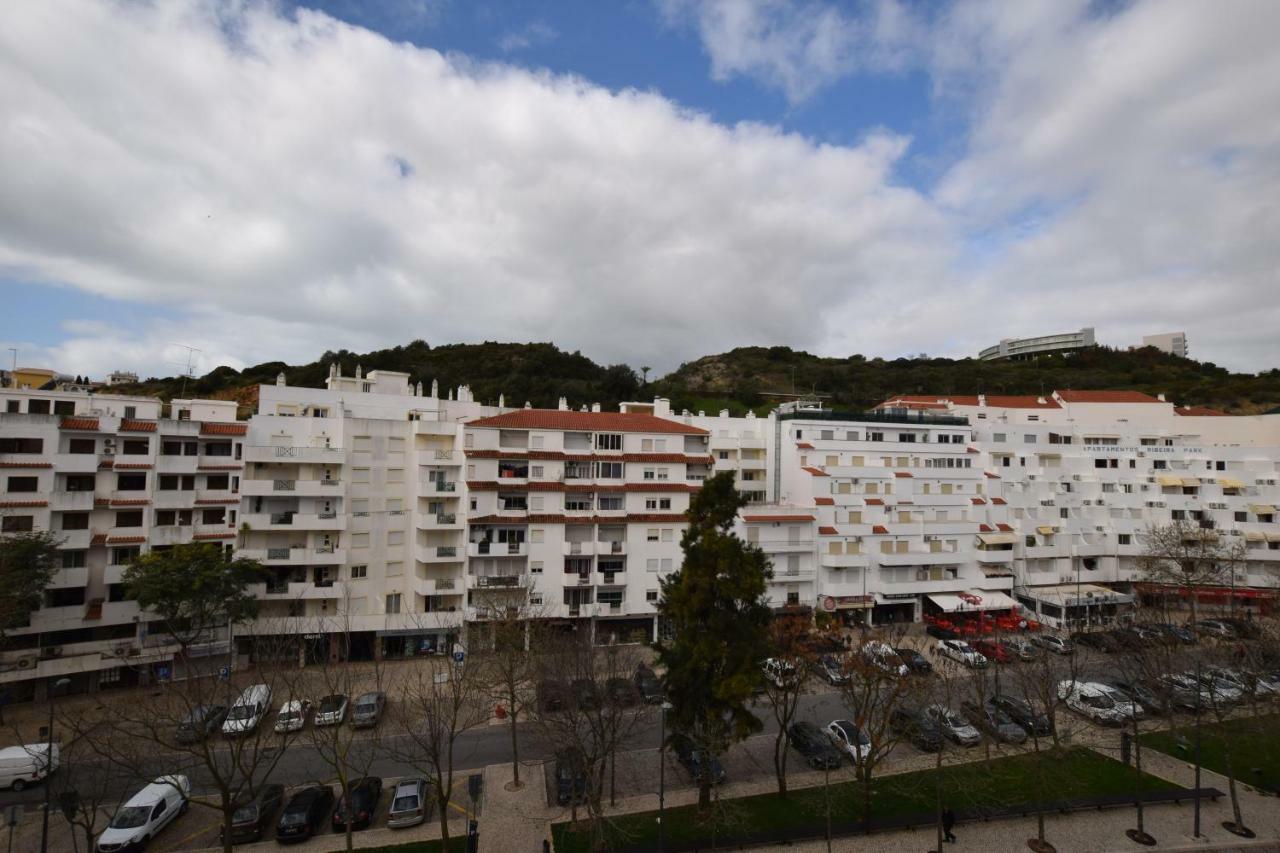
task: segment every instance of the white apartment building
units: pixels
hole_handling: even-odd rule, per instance
[[[178,400],[163,406],[156,399],[60,391],[0,389],[0,466],[4,488],[0,498],[0,522],[5,533],[48,529],[60,538],[60,567],[46,593],[44,604],[25,625],[11,631],[0,655],[0,685],[14,702],[42,694],[48,679],[68,677],[77,692],[114,684],[132,684],[175,675],[174,647],[125,594],[120,580],[128,562],[140,552],[192,541],[233,543],[239,503],[242,438],[246,424],[236,422],[236,404],[222,401]],[[221,634],[193,647],[181,667],[200,668],[199,658],[227,652],[226,637]]]
[[[986,347],[980,351],[978,358],[985,361],[1009,359],[1023,359],[1045,354],[1058,353],[1068,353],[1096,345],[1095,330],[1091,327],[1086,327],[1078,331],[1058,333],[1016,339],[1010,338],[1001,339],[998,344]]]
[[[1188,357],[1189,348],[1185,332],[1180,331],[1143,336],[1142,345],[1154,347],[1164,352],[1183,357]]]

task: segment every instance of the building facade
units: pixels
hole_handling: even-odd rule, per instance
[[[1185,332],[1181,331],[1144,336],[1141,345],[1154,347],[1164,352],[1181,357],[1188,357],[1189,349]]]
[[[1068,353],[1096,345],[1094,329],[1090,326],[1075,332],[1059,333],[1017,339],[1007,338],[1001,340],[998,344],[984,348],[979,354],[979,359],[984,361],[1010,359],[1024,359],[1046,354],[1061,353]]]

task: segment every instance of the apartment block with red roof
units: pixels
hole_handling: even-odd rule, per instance
[[[48,529],[60,539],[60,566],[30,624],[11,631],[0,657],[0,679],[16,702],[41,691],[48,678],[69,677],[73,691],[142,683],[200,670],[204,663],[198,656],[226,652],[225,632],[194,645],[190,660],[174,661],[175,648],[126,595],[121,581],[127,564],[140,553],[195,541],[207,541],[231,547],[235,540],[245,423],[236,421],[236,404],[224,401],[176,400],[164,405],[154,398],[90,394],[85,391],[1,390],[0,439],[0,522],[5,533]]]

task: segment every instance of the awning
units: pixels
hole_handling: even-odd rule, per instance
[[[977,538],[985,545],[1011,545],[1016,543],[1017,538],[1014,534],[1008,533],[979,533]]]
[[[1227,478],[1218,478],[1218,484],[1225,489],[1243,489],[1247,487],[1243,481],[1233,478]]]
[[[1074,606],[1078,603],[1094,606],[1104,604],[1132,604],[1134,599],[1132,595],[1114,591],[1100,585],[1085,583],[1081,584],[1067,583],[1065,584],[1019,588],[1019,594],[1039,601],[1062,606]]]
[[[1055,527],[1047,525],[1036,527],[1038,533],[1044,536],[1050,536],[1055,535],[1057,531]]]
[[[1202,483],[1199,477],[1181,477],[1183,487],[1199,487]]]
[[[1004,593],[998,591],[972,590],[967,592],[957,593],[931,593],[926,597],[946,613],[967,611],[974,612],[980,611],[1012,609],[1018,607],[1017,602]]]
[[[1178,476],[1168,475],[1158,475],[1156,478],[1158,484],[1163,487],[1180,487],[1184,484],[1182,478]]]
[[[1265,504],[1251,504],[1249,507],[1249,511],[1257,515],[1274,515],[1276,511],[1274,506]]]
[[[1260,531],[1244,531],[1244,537],[1246,541],[1255,542],[1262,542],[1267,541],[1267,534]]]
[[[991,566],[982,565],[978,567],[987,578],[1002,577],[1014,577],[1014,573],[1011,568],[997,565]]]
[[[1280,542],[1280,532],[1269,532],[1266,534],[1268,542]]]
[[[823,610],[828,612],[841,609],[861,609],[873,607],[875,603],[875,597],[871,595],[847,595],[843,596],[820,596],[819,605]]]

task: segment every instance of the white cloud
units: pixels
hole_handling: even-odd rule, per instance
[[[507,32],[498,39],[498,48],[507,53],[526,50],[532,47],[544,45],[553,41],[559,36],[554,28],[542,21],[535,21],[521,28]]]
[[[902,69],[910,60],[919,24],[897,0],[872,0],[852,6],[787,0],[658,0],[664,16],[672,24],[694,23],[711,61],[712,78],[723,81],[740,75],[758,78],[767,85],[782,91],[792,104],[803,102],[825,86],[857,70],[889,71]]]

